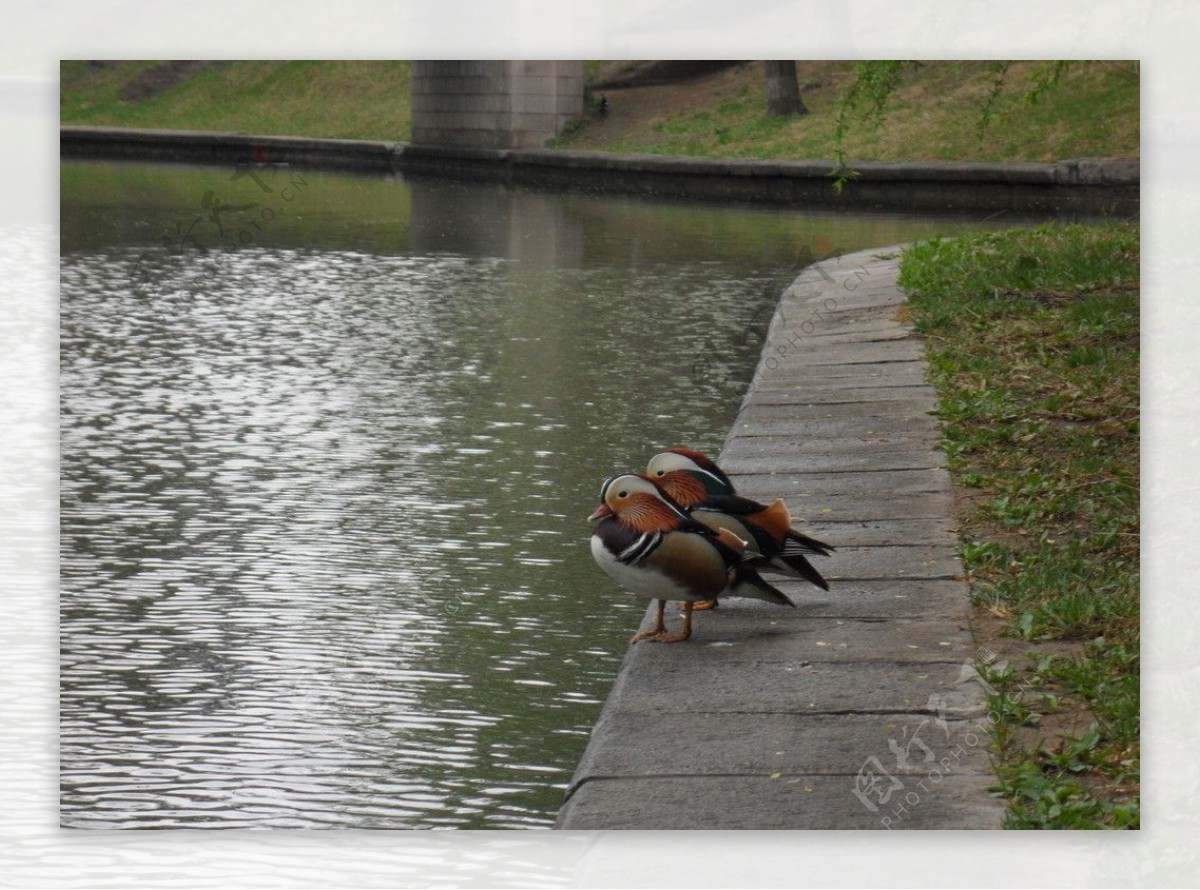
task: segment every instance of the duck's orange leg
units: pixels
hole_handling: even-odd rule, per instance
[[[691,634],[692,616],[694,605],[691,601],[684,603],[683,618],[683,627],[680,632],[673,634],[666,634],[665,629],[651,637],[654,641],[662,643],[673,643],[688,640]]]
[[[657,608],[656,623],[655,627],[649,630],[640,632],[631,637],[630,644],[634,644],[643,639],[650,638],[656,639],[660,636],[666,634],[665,621],[665,612],[666,600],[657,600]]]

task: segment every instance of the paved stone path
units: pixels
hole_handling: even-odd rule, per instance
[[[830,591],[768,575],[798,606],[793,610],[736,598],[696,617],[693,640],[676,645],[637,644],[628,653],[567,794],[557,827],[568,829],[636,829],[999,828],[1005,804],[987,792],[994,779],[987,754],[985,690],[972,665],[989,659],[973,642],[953,523],[950,478],[937,442],[934,392],[924,382],[923,346],[898,315],[904,297],[896,286],[899,248],[887,247],[827,260],[801,274],[781,299],[754,380],[718,461],[744,495],[763,501],[784,496],[800,529],[837,547],[835,555],[813,560],[832,585]]]

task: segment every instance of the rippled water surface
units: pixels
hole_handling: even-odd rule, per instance
[[[289,171],[63,162],[62,184],[61,335],[62,822],[75,827],[509,828],[550,826],[644,602],[617,593],[589,558],[586,521],[603,476],[641,465],[655,449],[680,443],[718,451],[750,375],[776,298],[808,257],[952,231],[972,222],[840,216],[513,191],[504,188]]]

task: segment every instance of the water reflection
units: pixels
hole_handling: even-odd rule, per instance
[[[66,163],[62,177],[62,818],[65,825],[96,827],[537,827],[550,825],[643,602],[617,595],[589,560],[585,522],[601,477],[678,442],[717,451],[752,371],[770,309],[819,223],[774,211],[711,209],[466,186],[306,174],[305,192],[244,246],[162,243],[161,232],[196,216],[199,195],[256,187],[221,170]],[[907,240],[940,224],[868,217],[858,235],[832,234],[845,249]]]

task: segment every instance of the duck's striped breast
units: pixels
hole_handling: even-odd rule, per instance
[[[617,560],[625,564],[635,564],[646,558],[660,546],[663,540],[663,532],[642,533],[630,544],[616,554]]]

